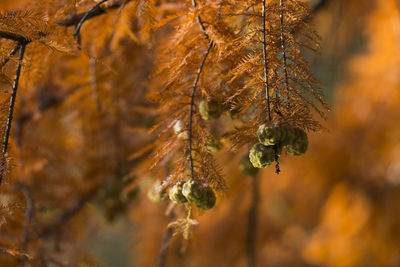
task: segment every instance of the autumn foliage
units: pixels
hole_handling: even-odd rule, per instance
[[[399,266],[399,186],[400,180],[399,150],[400,120],[399,40],[400,22],[398,0],[343,1],[256,0],[102,0],[3,0],[0,4],[0,146],[0,266],[165,266]]]

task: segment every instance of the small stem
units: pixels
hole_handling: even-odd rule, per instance
[[[266,0],[263,0],[262,12],[263,24],[263,55],[264,71],[265,91],[267,104],[267,108],[268,120],[270,121],[272,120],[271,116],[270,99],[270,92],[268,74],[269,71],[267,63],[267,52],[266,33]]]
[[[0,167],[0,184],[1,184],[4,173],[4,169],[6,161],[5,156],[7,152],[8,146],[9,137],[12,124],[13,115],[17,92],[21,73],[22,63],[25,51],[26,45],[26,43],[20,43],[20,51],[19,58],[14,81],[12,90],[13,89],[11,97],[10,102],[9,110],[7,119],[6,126],[3,143],[2,157]]]
[[[276,174],[279,174],[280,172],[279,160],[279,156],[277,152],[277,148],[278,147],[274,146],[275,160],[275,170]]]
[[[189,156],[190,170],[191,178],[194,179],[194,168],[192,150],[192,131],[193,115],[194,107],[195,95],[198,82],[204,66],[206,60],[213,45],[213,42],[210,42],[206,52],[202,60],[195,79],[192,90],[190,106],[189,115],[189,146],[188,148],[189,152]]]
[[[211,42],[211,38],[209,36],[206,31],[202,20],[200,16],[197,16],[197,20],[200,27],[204,35],[209,43]],[[192,5],[195,9],[197,6],[196,0],[192,0]]]
[[[19,43],[18,43],[5,59],[2,61],[0,67],[2,67],[7,64],[11,57],[15,55],[18,51],[20,48],[21,44]]]
[[[158,267],[164,267],[165,265],[166,258],[168,249],[168,245],[170,240],[172,236],[173,229],[171,227],[167,227],[167,228],[164,235],[159,256]],[[175,216],[175,215],[174,211],[171,211],[169,217],[168,223],[172,222],[174,220]]]
[[[77,26],[73,34],[73,35],[76,39],[80,32],[80,30],[83,24],[92,12],[98,8],[99,6],[109,0],[102,0],[102,1],[98,3],[91,8],[84,14],[82,18],[77,25]]]
[[[285,75],[285,83],[286,89],[288,92],[289,88],[288,76],[287,65],[286,44],[284,36],[284,7],[283,0],[280,0],[280,31],[281,47],[283,55],[283,60],[282,58],[283,63],[283,67]]]
[[[250,209],[248,215],[248,221],[247,244],[247,260],[248,258],[247,267],[256,267],[256,243],[255,245],[257,228],[258,209],[259,197],[260,199],[259,192],[259,177],[256,175],[252,177],[252,189],[251,196],[252,196]]]

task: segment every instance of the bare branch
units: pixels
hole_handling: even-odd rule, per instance
[[[199,80],[201,74],[206,60],[213,45],[213,42],[210,42],[206,52],[202,60],[195,79],[192,90],[190,106],[189,115],[189,146],[188,148],[189,152],[189,156],[190,170],[192,180],[194,177],[194,168],[193,159],[192,152],[193,154],[192,147],[192,132],[193,114],[194,108],[195,94],[196,90]]]
[[[131,1],[132,0],[124,0],[126,1],[120,0],[122,1],[116,2],[106,7],[102,7],[97,4],[98,6],[93,10],[89,13],[88,12],[78,13],[74,13],[69,16],[65,19],[58,22],[56,23],[61,26],[66,26],[66,27],[78,25],[82,20],[87,13],[87,17],[84,19],[87,20],[99,16],[105,13],[109,10],[116,9],[127,3]]]
[[[2,67],[7,64],[11,57],[15,55],[18,51],[20,48],[20,43],[18,43],[5,59],[2,61],[0,67]]]
[[[267,108],[268,120],[270,121],[272,120],[271,116],[270,99],[270,92],[268,74],[269,71],[267,63],[267,53],[266,32],[266,0],[263,0],[262,12],[263,24],[263,53],[264,73],[265,93],[266,94]]]
[[[102,0],[102,1],[98,3],[88,10],[84,15],[77,25],[73,34],[74,38],[75,38],[79,35],[81,27],[82,27],[83,23],[87,20],[88,16],[98,8],[99,8],[101,4],[102,4],[109,0]]]
[[[28,44],[31,40],[21,35],[9,32],[3,31],[0,30],[0,38],[3,38],[15,41],[19,43],[20,44]]]
[[[5,157],[7,152],[10,133],[11,128],[12,124],[13,115],[17,92],[18,88],[22,65],[23,58],[25,53],[26,43],[20,43],[20,51],[18,65],[16,71],[15,79],[14,79],[12,95],[11,96],[9,109],[5,132],[4,137],[1,163],[0,166],[0,185],[4,174],[4,170],[6,161]]]

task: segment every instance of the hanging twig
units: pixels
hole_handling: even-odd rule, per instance
[[[77,38],[80,32],[80,30],[84,22],[88,19],[89,15],[97,9],[99,8],[99,6],[109,0],[102,0],[102,1],[98,3],[88,10],[83,16],[77,25],[73,34],[74,38]]]
[[[284,73],[285,75],[285,86],[287,91],[289,91],[289,84],[288,77],[287,64],[286,45],[284,34],[284,7],[283,0],[280,0],[280,31],[281,47],[283,55],[282,60]]]
[[[206,31],[200,16],[197,17],[198,23],[204,35],[208,41],[209,45],[205,54],[202,60],[195,79],[192,90],[190,106],[189,117],[189,135],[188,140],[189,138],[188,150],[189,154],[190,174],[192,179],[194,179],[194,169],[192,145],[192,131],[193,113],[194,109],[195,95],[197,87],[200,77],[202,71],[206,60],[213,45],[213,43],[210,38]],[[196,0],[192,0],[192,4],[195,9],[197,5]]]
[[[269,71],[267,62],[267,53],[266,32],[266,0],[263,0],[262,10],[263,26],[263,53],[264,73],[265,93],[266,94],[267,108],[268,120],[270,121],[272,120],[271,116],[270,99],[270,93],[269,82],[268,73]]]
[[[194,108],[195,94],[198,82],[206,60],[213,45],[213,42],[210,42],[206,52],[202,60],[196,76],[192,90],[190,106],[189,117],[189,155],[190,169],[191,177],[193,180],[194,176],[194,166],[192,152],[192,130],[193,114]]]
[[[0,184],[1,184],[4,173],[5,163],[6,163],[6,159],[5,157],[7,152],[8,146],[9,137],[12,124],[13,115],[16,98],[19,82],[24,54],[25,53],[26,43],[24,42],[25,43],[20,43],[20,51],[19,58],[14,81],[12,91],[7,121],[5,131],[3,144],[2,157],[0,167]]]
[[[164,235],[161,247],[159,256],[158,267],[164,267],[165,265],[166,257],[168,249],[169,242],[172,236],[173,230],[171,227],[167,227],[167,228]],[[174,220],[175,216],[175,214],[173,210],[171,210],[170,213],[169,217],[168,224],[172,222]]]
[[[247,263],[248,267],[256,267],[256,240],[257,224],[258,214],[259,192],[259,177],[256,175],[254,175],[251,180],[252,180],[252,189],[251,194],[252,198],[251,200],[251,204],[248,216],[248,221],[247,244],[247,257],[248,261]]]
[[[200,27],[202,31],[209,43],[211,42],[211,38],[209,36],[206,31],[202,20],[200,16],[197,16],[197,20]],[[192,5],[195,9],[197,6],[196,0],[192,0]]]
[[[21,43],[18,43],[5,59],[2,61],[0,67],[2,67],[7,64],[11,57],[15,55],[18,51],[19,50],[21,45],[19,44]]]

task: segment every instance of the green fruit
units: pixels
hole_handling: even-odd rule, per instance
[[[213,137],[212,136],[208,136],[206,140],[206,146],[207,148],[211,153],[215,153],[219,151],[220,150],[222,146],[220,142]]]
[[[182,181],[178,181],[169,191],[169,197],[171,201],[177,204],[182,204],[187,202],[187,201],[186,197],[182,194],[182,189],[184,182]]]
[[[162,201],[165,198],[166,192],[165,188],[161,188],[162,182],[161,180],[156,180],[150,189],[147,194],[148,198],[153,202],[158,203]]]
[[[259,169],[254,167],[250,161],[249,156],[250,155],[245,155],[242,159],[239,166],[240,170],[247,175],[252,176],[256,176],[259,170]]]
[[[290,128],[282,126],[268,126],[267,124],[263,124],[258,128],[257,132],[258,138],[260,143],[266,146],[270,146],[279,144],[280,145],[284,145],[287,141],[287,135]]]
[[[221,115],[223,111],[223,107],[215,100],[206,101],[202,100],[200,103],[199,108],[199,112],[203,120],[213,120],[218,119]]]
[[[307,135],[302,129],[298,128],[293,128],[290,134],[288,139],[288,143],[286,147],[287,153],[296,156],[304,154],[307,150],[308,146],[308,139]]]
[[[254,145],[250,151],[249,156],[250,161],[255,168],[265,168],[269,166],[275,159],[275,150],[273,146],[265,146],[262,144],[258,143]]]
[[[182,192],[188,201],[193,202],[196,206],[197,208],[205,210],[211,209],[215,204],[216,200],[216,197],[214,192],[210,186],[206,184],[201,181],[189,179],[183,186],[183,188]]]

